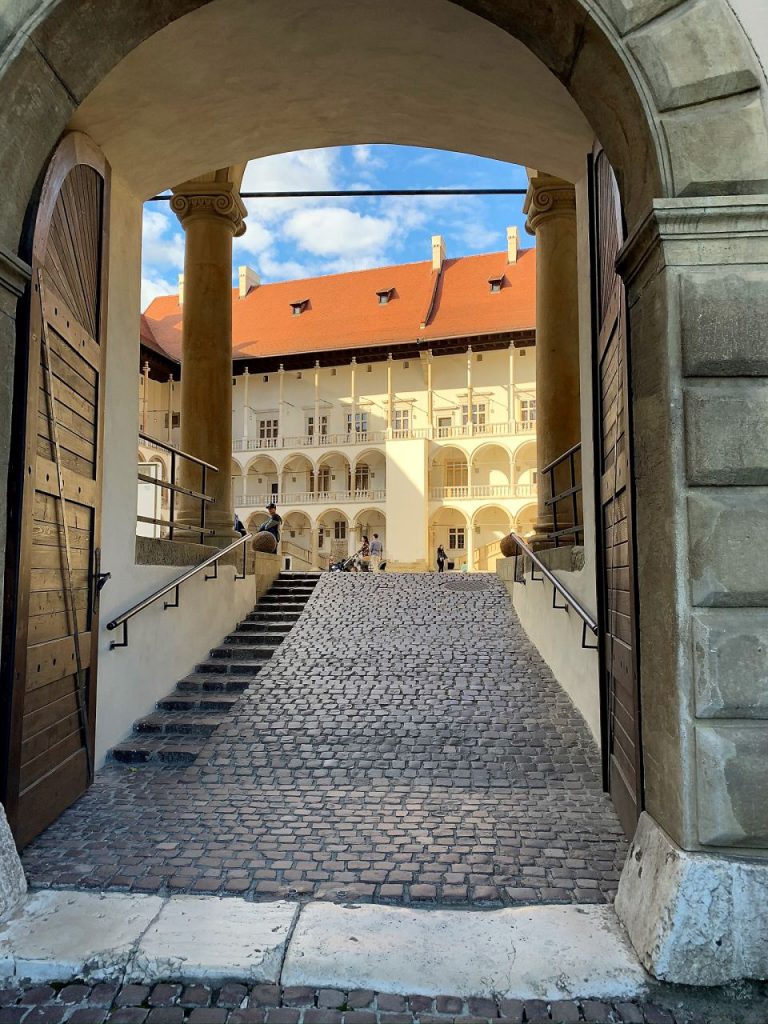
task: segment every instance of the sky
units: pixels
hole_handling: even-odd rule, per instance
[[[505,249],[507,225],[518,225],[523,247],[533,246],[535,240],[524,232],[523,196],[420,197],[322,198],[245,200],[249,211],[245,234],[233,242],[233,285],[237,279],[237,267],[246,264],[259,273],[265,283],[431,259],[431,235],[443,234],[448,257],[452,257]],[[381,145],[357,146],[299,151],[253,160],[247,165],[242,191],[276,191],[399,188],[526,188],[527,180],[524,168],[484,158],[427,149]],[[141,306],[143,311],[156,295],[177,293],[178,274],[183,270],[184,239],[180,224],[164,202],[147,202],[144,207]]]

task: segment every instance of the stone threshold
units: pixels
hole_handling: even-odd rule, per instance
[[[87,981],[151,984],[166,980],[221,985],[232,982],[347,991],[368,989],[382,994],[555,1001],[583,999],[632,1001],[648,993],[649,979],[639,963],[612,908],[598,905],[534,906],[483,911],[443,909],[416,909],[379,905],[274,902],[262,903],[211,896],[159,896],[58,890],[35,891],[0,929],[0,978],[5,982]]]

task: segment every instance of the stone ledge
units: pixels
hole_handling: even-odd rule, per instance
[[[620,880],[615,909],[644,967],[659,980],[690,985],[714,986],[745,978],[768,979],[768,864],[681,850],[647,812],[642,814]]]

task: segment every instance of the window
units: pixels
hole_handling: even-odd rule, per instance
[[[301,372],[297,372],[296,376],[296,380],[302,380],[302,374]]]
[[[172,415],[171,424],[172,428],[176,428],[180,426],[180,412],[173,412]],[[168,428],[169,424],[169,415],[166,411],[165,416],[165,428]]]
[[[456,550],[464,550],[465,546],[465,527],[449,527],[449,549]]]
[[[310,437],[314,437],[315,418],[313,414],[306,417],[306,435]],[[319,436],[327,436],[328,419],[327,415],[321,415],[319,418]]]
[[[536,420],[536,399],[520,399],[520,419],[523,424],[533,424]]]
[[[406,408],[394,409],[394,414],[393,427],[396,432],[400,432],[407,433],[409,429],[410,415],[410,409]]]
[[[410,365],[410,362],[408,361],[404,361],[403,364],[403,369],[405,370],[409,369]]]
[[[338,368],[334,367],[332,368],[331,369],[331,376],[336,376],[337,374],[337,369]]]
[[[343,520],[334,521],[334,539],[338,541],[342,541],[346,539],[347,535],[347,523]]]
[[[290,306],[292,311],[292,315],[297,316],[304,312],[308,308],[309,302],[308,298],[303,300],[300,300],[290,303]]]
[[[322,549],[324,545],[325,532],[323,527],[320,527],[318,531],[318,549]]]
[[[278,435],[278,419],[261,419],[259,422],[259,438],[263,446],[268,447],[276,447]]]
[[[486,407],[485,403],[473,403],[472,408],[472,422],[473,426],[481,426],[486,424]],[[462,405],[462,425],[467,427],[468,421],[468,405]]]
[[[262,380],[265,384],[269,382],[269,376],[267,375],[263,375]]]
[[[370,482],[370,474],[368,464],[364,463],[359,463],[355,469],[355,479],[354,483],[355,491],[365,491],[369,490]]]
[[[354,415],[354,433],[359,434],[365,434],[368,430],[368,412],[356,412]],[[347,434],[353,434],[353,413],[348,413],[346,418],[347,424]]]
[[[438,437],[445,437],[450,436],[453,424],[452,416],[440,416],[437,420],[437,427]]]
[[[489,288],[492,293],[499,293],[502,289],[504,281],[504,275],[488,278]]]
[[[462,461],[451,461],[445,463],[445,487],[466,487],[468,484],[468,470],[467,463]]]
[[[394,288],[389,288],[387,289],[382,289],[376,293],[379,305],[387,304],[393,296]]]
[[[319,493],[327,493],[330,488],[330,469],[327,465],[319,469],[317,473],[317,488]]]

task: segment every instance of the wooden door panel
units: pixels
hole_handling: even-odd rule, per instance
[[[74,133],[64,138],[52,161],[42,191],[34,235],[22,505],[19,528],[12,694],[7,731],[9,737],[4,800],[17,843],[22,847],[84,791],[91,778],[95,720],[98,592],[93,579],[99,544],[102,443],[106,252],[107,164],[87,138]]]
[[[612,170],[601,150],[594,156],[592,182],[593,262],[596,320],[594,352],[595,364],[596,466],[598,470],[598,502],[597,521],[601,633],[600,655],[604,772],[607,785],[625,830],[631,835],[642,807],[642,778],[639,687],[634,589],[634,540],[632,522],[631,467],[629,415],[629,357],[625,292],[614,265],[623,239],[618,192]]]

